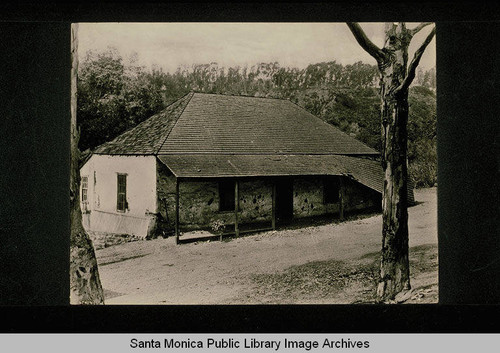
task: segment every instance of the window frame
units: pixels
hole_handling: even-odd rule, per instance
[[[88,204],[88,176],[82,176],[81,181],[81,200],[82,204]]]
[[[116,208],[117,212],[125,213],[128,209],[127,194],[127,174],[125,173],[117,173],[117,201]],[[123,181],[122,186],[124,190],[120,190],[120,178]]]

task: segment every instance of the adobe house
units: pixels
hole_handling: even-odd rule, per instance
[[[158,234],[175,234],[177,242],[185,230],[209,228],[216,222],[227,224],[226,229],[237,235],[248,231],[275,229],[276,225],[287,220],[320,215],[331,215],[332,219],[342,218],[345,212],[373,209],[380,209],[383,175],[377,152],[287,100],[197,93],[189,93],[165,109],[114,139],[96,148],[81,169],[81,195],[84,225],[88,230],[131,234],[142,237],[151,237]]]

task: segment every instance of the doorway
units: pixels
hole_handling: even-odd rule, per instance
[[[276,218],[278,223],[281,223],[289,221],[293,218],[293,178],[281,178],[276,181]]]

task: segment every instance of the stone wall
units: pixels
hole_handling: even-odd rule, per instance
[[[299,218],[323,215],[328,214],[339,214],[340,208],[340,203],[325,204],[324,199],[324,177],[295,177],[293,184],[293,214],[295,218]],[[378,208],[381,202],[381,195],[377,192],[363,185],[345,177],[341,177],[345,188],[344,211],[349,212],[372,208]]]
[[[220,220],[231,227],[234,225],[234,211],[219,211],[218,180],[184,179],[180,181],[179,215],[180,225],[183,230],[202,228],[210,228],[213,222]],[[242,179],[239,183],[239,206],[240,210],[239,223],[271,222],[272,212],[272,181],[268,179]],[[339,203],[325,205],[323,191],[324,186],[322,177],[295,177],[293,183],[293,216],[297,218],[339,213]],[[175,224],[175,177],[162,163],[157,163],[157,185],[159,224],[160,228],[172,232]],[[346,212],[372,207],[381,199],[379,194],[360,184],[343,178],[346,189],[345,208]]]
[[[348,179],[344,179],[345,191],[346,196],[344,206],[346,212],[353,212],[362,210],[367,209],[372,209],[381,210],[381,194],[355,181]]]
[[[179,222],[183,229],[210,227],[213,222],[220,220],[227,224],[234,225],[234,211],[219,211],[219,193],[217,180],[211,180],[181,179],[179,186]],[[265,221],[271,221],[272,207],[272,184],[265,180],[241,180],[239,186],[239,223],[247,223]],[[157,186],[159,223],[163,223],[162,228],[173,229],[175,222],[175,176],[162,164],[158,163],[157,172]]]
[[[328,205],[324,204],[324,199],[323,190],[324,186],[322,177],[295,177],[293,184],[293,214],[295,218],[298,218],[315,216],[338,212],[339,209],[337,204],[330,204]]]
[[[247,222],[271,221],[272,211],[272,184],[270,180],[255,179],[257,180],[240,181],[239,204],[241,212],[241,217],[242,223]]]

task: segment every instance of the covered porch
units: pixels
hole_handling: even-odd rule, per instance
[[[342,220],[344,216],[346,187],[342,176],[317,176],[307,177],[280,176],[276,177],[190,178],[175,177],[175,223],[174,233],[177,243],[199,240],[220,239],[233,236],[237,237],[247,234],[265,231],[270,231],[289,224],[296,218],[301,218],[313,216],[326,216],[334,220]],[[185,231],[193,230],[193,226],[186,224],[186,219],[181,223],[182,211],[181,199],[183,195],[181,191],[183,185],[188,186],[194,183],[212,183],[218,185],[219,199],[219,208],[214,212],[212,218],[216,221],[197,228],[201,228],[215,234],[210,235],[206,233],[202,236]],[[305,182],[316,189],[312,192],[304,187]],[[331,186],[331,191],[325,194],[327,184]],[[305,202],[308,209],[304,211],[304,206],[299,206]]]
[[[170,205],[174,226],[174,234],[177,242],[193,241],[182,235],[186,230],[203,229],[217,233],[203,238],[222,238],[229,236],[239,236],[250,233],[277,229],[279,225],[296,218],[323,215],[329,215],[333,220],[343,219],[346,206],[346,192],[353,199],[366,200],[370,201],[374,199],[373,194],[379,195],[382,185],[381,167],[377,161],[347,156],[333,155],[158,155],[161,164],[167,168],[170,176]],[[356,208],[352,203],[347,208]],[[367,202],[360,207],[370,206]]]

